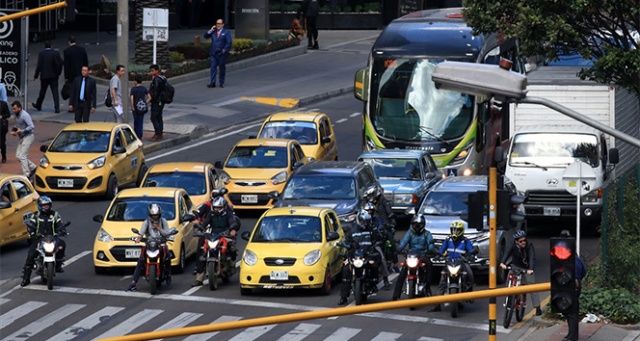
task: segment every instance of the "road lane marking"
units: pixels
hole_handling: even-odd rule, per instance
[[[350,113],[349,117],[353,117],[360,116],[361,114],[360,112],[356,112],[351,114]]]
[[[324,340],[325,341],[345,341],[350,339],[356,335],[361,331],[361,329],[349,328],[345,327],[341,327],[331,335]]]
[[[102,323],[107,322],[112,316],[121,311],[124,310],[124,307],[119,307],[107,306],[71,326],[48,340],[46,341],[66,341],[71,340],[77,337],[82,333],[87,331]]]
[[[46,329],[60,321],[61,317],[66,317],[86,306],[83,304],[67,304],[60,308],[29,324],[18,330],[12,334],[2,339],[2,341],[22,341]]]
[[[402,334],[386,332],[380,332],[377,336],[372,339],[372,341],[391,341],[396,340],[402,336]]]
[[[146,309],[139,312],[135,315],[129,318],[125,321],[110,329],[109,330],[93,340],[94,341],[100,340],[105,338],[121,336],[122,335],[126,335],[130,333],[135,329],[154,318],[163,312],[163,310],[153,309]]]
[[[315,331],[322,325],[305,323],[301,323],[292,330],[278,339],[277,341],[300,341],[310,335]]]
[[[349,119],[343,118],[341,119],[340,119],[334,122],[337,124],[339,124],[347,121]]]
[[[30,301],[5,313],[0,316],[0,330],[4,328],[12,323],[16,320],[47,304],[46,302]]]
[[[175,329],[183,328],[187,326],[202,316],[204,315],[201,313],[184,312],[179,315],[156,329],[154,330],[157,331]],[[163,339],[155,339],[159,341]]]
[[[212,338],[220,332],[215,331],[217,332],[212,332],[192,335],[184,339],[183,341],[206,341]],[[242,319],[242,317],[236,316],[230,316],[224,315],[211,322],[211,324],[212,324],[235,321]]]
[[[242,332],[234,337],[229,340],[231,341],[250,341],[255,340],[275,327],[277,325],[267,325],[265,326],[251,327]]]

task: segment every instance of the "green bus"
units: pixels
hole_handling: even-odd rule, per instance
[[[356,72],[354,86],[355,97],[364,102],[363,119],[363,151],[378,149],[416,149],[430,152],[438,167],[444,169],[448,175],[486,174],[491,163],[493,148],[508,139],[508,104],[500,107],[499,103],[477,100],[474,96],[436,88],[430,77],[437,64],[446,60],[479,63],[498,64],[502,57],[513,62],[511,69],[524,74],[525,68],[515,39],[503,39],[499,34],[485,35],[473,35],[470,27],[465,24],[462,15],[462,8],[446,8],[415,12],[394,20],[383,30],[375,42],[370,53],[367,67]]]

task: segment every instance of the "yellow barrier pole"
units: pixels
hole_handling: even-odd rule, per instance
[[[64,1],[53,4],[47,5],[33,9],[26,10],[0,17],[0,22],[8,21],[24,17],[25,16],[29,16],[37,14],[48,11],[55,10],[55,9],[67,7],[67,3]]]
[[[545,291],[550,291],[550,282],[505,288],[478,291],[456,294],[379,303],[365,305],[336,308],[258,318],[205,325],[150,332],[106,338],[100,341],[134,341],[167,338],[234,329],[242,329],[251,327],[331,317],[396,309],[407,308],[416,306],[481,299],[485,298]]]
[[[489,171],[488,188],[489,213],[488,218],[490,235],[489,252],[489,290],[495,289],[497,283],[496,279],[497,273],[496,269],[497,265],[497,214],[501,213],[497,211],[497,167],[490,167]],[[489,341],[495,341],[497,328],[496,324],[497,314],[495,297],[491,297],[489,301],[488,313],[489,321]]]

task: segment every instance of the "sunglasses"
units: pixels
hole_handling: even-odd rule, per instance
[[[524,243],[528,240],[524,239],[520,239],[522,240],[517,240],[518,243]]]

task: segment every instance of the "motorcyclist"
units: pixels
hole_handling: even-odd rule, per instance
[[[142,237],[146,235],[147,238],[157,238],[166,237],[171,235],[168,222],[166,219],[162,217],[162,210],[159,204],[152,203],[147,208],[148,217],[142,224],[139,234],[135,239],[135,243],[140,243]],[[125,291],[137,291],[137,282],[145,268],[145,260],[144,247],[143,247],[134,272],[132,281]],[[164,242],[161,246],[163,250],[165,266],[163,271],[167,271],[167,284],[171,284],[171,270],[169,252],[167,245]]]
[[[23,271],[23,279],[21,283],[23,287],[30,284],[30,277],[38,252],[37,247],[42,235],[54,235],[57,239],[59,251],[56,254],[56,272],[63,272],[62,266],[64,259],[66,244],[63,240],[57,237],[59,235],[66,235],[66,230],[62,227],[63,222],[57,211],[52,210],[52,200],[47,196],[41,196],[38,200],[38,211],[31,214],[25,222],[26,226],[31,238],[28,253]]]
[[[411,250],[419,251],[422,261],[427,263],[427,271],[422,271],[420,281],[428,285],[430,282],[430,278],[429,274],[431,267],[431,261],[428,255],[430,253],[435,253],[435,246],[432,235],[429,231],[425,229],[426,222],[424,216],[417,214],[415,214],[411,221],[410,229],[408,230],[398,246],[398,250],[402,251],[407,247]],[[408,270],[406,266],[401,269],[395,285],[394,292],[392,296],[392,300],[397,300],[402,292],[402,287],[406,277]]]
[[[210,200],[198,206],[194,212],[192,212],[196,215],[197,221],[195,222],[208,222],[210,219],[212,202],[217,198],[222,197],[223,195],[220,189],[213,189],[210,195]],[[234,214],[233,205],[225,200],[226,206],[225,208],[229,214]]]
[[[235,239],[236,233],[239,229],[240,225],[236,216],[229,210],[227,202],[223,197],[215,197],[211,203],[211,213],[208,220],[201,221],[196,227],[200,231],[210,228],[212,234],[223,234],[228,231],[227,237],[231,239]],[[196,269],[195,280],[192,286],[202,286],[204,279],[206,262],[203,252],[203,248],[205,240],[204,236],[199,236],[199,241],[196,258]],[[234,262],[237,257],[237,251],[235,245],[235,241],[229,242],[229,255]]]
[[[526,231],[522,230],[518,230],[513,235],[514,243],[507,246],[507,248],[500,262],[500,266],[503,270],[507,268],[506,264],[509,258],[511,258],[511,266],[521,269],[526,269],[526,273],[522,277],[521,284],[523,285],[535,283],[534,269],[535,265],[535,250],[534,245],[527,240],[526,235]],[[540,301],[538,293],[535,292],[530,294],[537,316],[541,316],[542,312],[540,306]]]
[[[389,266],[393,269],[387,269],[387,273],[394,271],[398,272],[398,254],[395,237],[395,221],[393,226],[385,223],[383,218],[380,216],[380,212],[377,211],[375,204],[371,202],[367,202],[364,206],[364,210],[368,211],[372,218],[371,222],[375,228],[379,229],[385,238],[384,242],[389,251],[389,254],[383,256],[393,264]]]
[[[368,201],[374,204],[379,217],[381,218],[385,226],[389,228],[395,228],[396,223],[392,209],[391,203],[384,197],[383,192],[378,186],[370,186],[366,191],[365,195]]]
[[[383,237],[378,230],[372,228],[370,223],[371,217],[367,211],[363,209],[357,214],[356,222],[353,227],[351,234],[346,234],[345,243],[352,246],[349,251],[342,270],[342,281],[338,305],[344,305],[347,303],[349,294],[350,294],[352,282],[352,270],[348,265],[348,258],[352,256],[353,252],[358,248],[369,248],[373,246],[376,240],[380,240]],[[371,275],[374,279],[378,277],[377,271]],[[374,271],[377,270],[377,267],[373,267]]]
[[[467,255],[474,255],[478,252],[473,246],[472,242],[464,236],[465,224],[463,221],[454,221],[450,226],[450,236],[446,238],[438,252],[441,255],[451,260],[457,259],[461,257],[467,257]],[[472,270],[468,262],[462,261],[462,267],[467,274],[466,278],[467,284],[474,284],[474,278]],[[438,287],[440,296],[444,294],[447,288],[447,275],[444,271],[441,276],[440,282]],[[441,311],[441,305],[439,304],[428,311]]]

